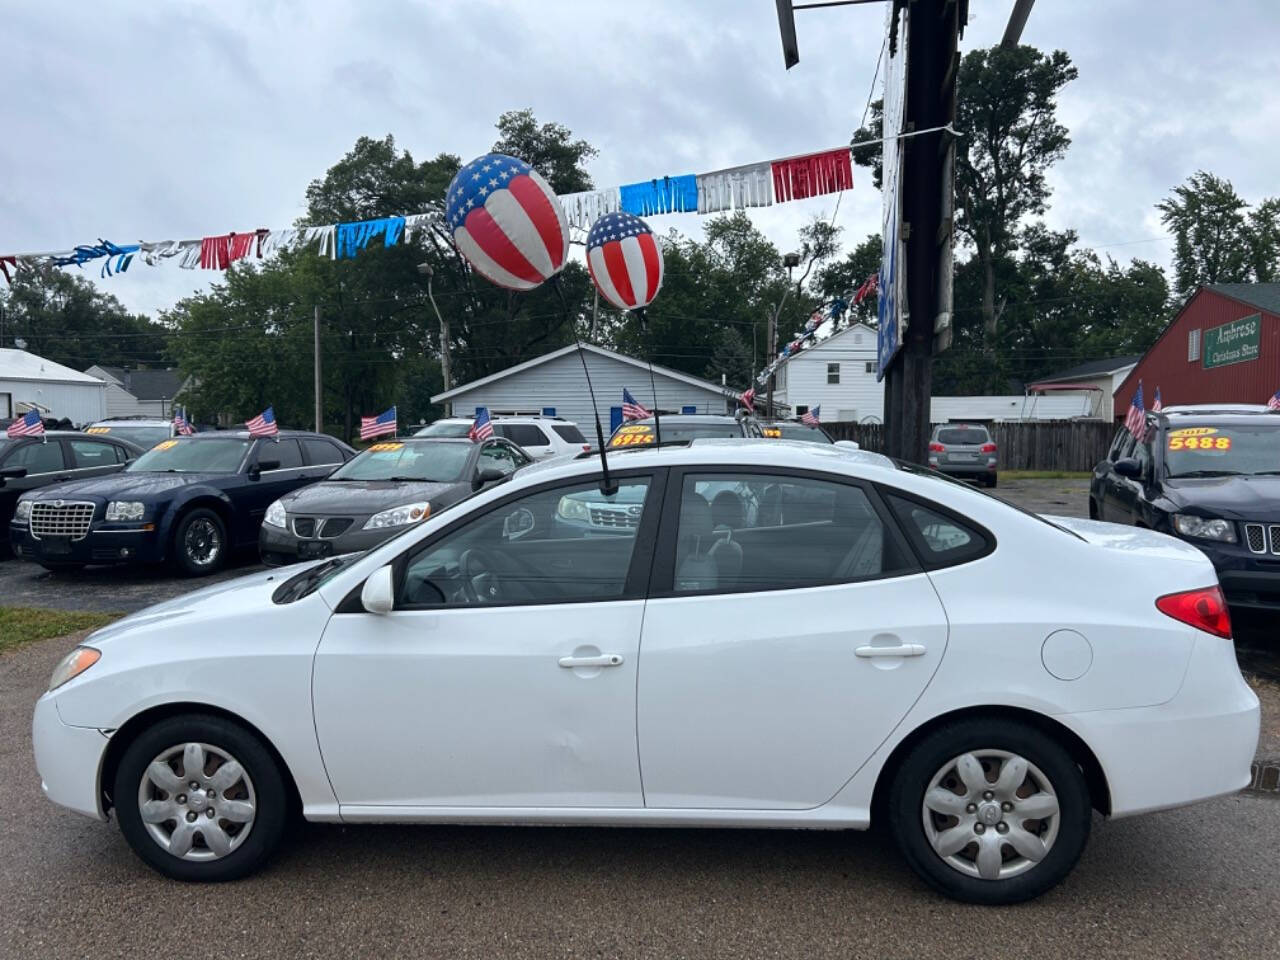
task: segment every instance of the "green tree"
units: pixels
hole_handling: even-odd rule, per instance
[[[496,124],[501,137],[493,144],[493,151],[523,159],[540,172],[557,194],[564,194],[592,189],[592,182],[583,165],[599,152],[585,140],[573,139],[571,131],[559,123],[538,124],[531,109],[503,113]]]
[[[878,273],[881,264],[883,244],[879,234],[870,234],[843,258],[823,268],[817,276],[814,286],[817,294],[824,301],[837,297],[849,297],[871,276]],[[850,319],[874,326],[877,322],[877,298],[873,296],[865,298],[855,306],[850,298]]]

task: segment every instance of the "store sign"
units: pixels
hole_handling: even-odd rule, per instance
[[[905,5],[889,4],[886,29],[891,29],[893,17],[898,17],[897,42],[886,63],[883,101],[882,236],[884,240],[881,265],[878,276],[877,381],[881,380],[902,345],[906,315],[904,258],[905,244],[901,236],[902,210],[902,185],[900,175],[904,147],[899,135],[903,132],[906,101],[907,12]]]
[[[1202,354],[1203,368],[1207,369],[1256,360],[1260,352],[1261,314],[1254,314],[1208,330],[1204,333]]]

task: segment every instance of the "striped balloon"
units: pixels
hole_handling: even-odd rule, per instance
[[[644,309],[652,302],[661,287],[664,267],[661,249],[647,224],[636,216],[623,212],[609,213],[596,221],[589,232],[586,245],[588,269],[599,291],[610,304],[624,310]]]
[[[452,180],[446,193],[446,213],[456,246],[475,270],[500,287],[521,291],[532,289],[560,272],[567,261],[569,242],[568,224],[560,202],[548,184],[527,162],[501,154],[487,154],[464,166]]]

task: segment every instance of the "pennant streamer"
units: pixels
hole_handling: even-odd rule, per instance
[[[760,163],[702,174],[697,177],[698,212],[702,214],[773,205],[771,173],[771,164]]]
[[[774,194],[777,202],[801,199],[853,188],[850,152],[846,147],[838,150],[772,162]]]
[[[560,196],[560,200],[565,212],[568,225],[588,231],[594,222],[609,214],[621,211],[620,189],[615,187],[603,190],[584,191]]]
[[[866,297],[876,295],[878,287],[878,274],[873,274],[855,290],[833,298],[811,314],[803,327],[794,337],[761,372],[756,379],[756,385],[763,387],[779,367],[796,354],[817,343],[824,341],[844,328],[843,320],[850,302],[856,304]]]
[[[684,175],[641,182],[620,187],[621,205],[622,211],[639,216],[648,216],[678,212],[696,212],[698,208],[698,195],[695,175]]]
[[[384,236],[384,246],[389,247],[396,245],[404,231],[406,217],[388,217],[374,220],[350,223],[337,224],[335,250],[337,259],[354,258],[357,252],[364,249],[373,237]]]

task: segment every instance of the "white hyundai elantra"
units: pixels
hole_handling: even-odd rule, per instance
[[[1213,566],[1192,546],[1153,532],[1087,521],[1037,518],[954,482],[871,454],[790,442],[698,441],[689,446],[615,454],[607,492],[596,458],[540,464],[362,554],[246,577],[150,608],[93,634],[61,663],[34,712],[35,755],[45,791],[53,801],[100,820],[113,808],[129,844],[156,870],[182,880],[224,880],[248,874],[272,854],[295,803],[311,821],[493,823],[856,829],[884,820],[911,866],[939,891],[964,900],[998,904],[1034,897],[1061,879],[1081,855],[1095,810],[1115,818],[1194,802],[1245,787],[1259,731],[1259,703],[1240,675]]]

